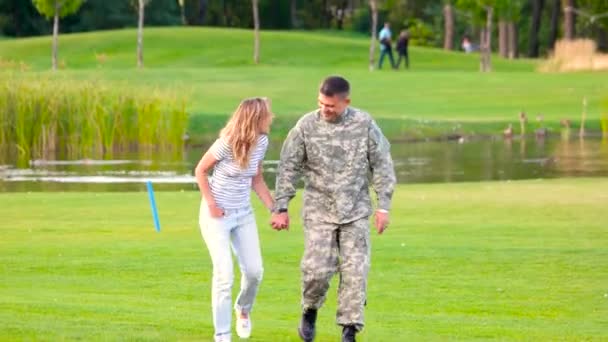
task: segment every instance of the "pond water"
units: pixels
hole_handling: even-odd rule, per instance
[[[392,142],[392,152],[399,183],[457,182],[468,181],[505,180],[569,177],[591,177],[608,176],[608,141],[597,138],[539,139],[532,138],[522,139],[489,138],[455,141]],[[124,155],[112,160],[30,160],[25,167],[17,167],[18,163],[12,160],[0,161],[0,192],[15,191],[145,191],[145,181],[151,180],[157,190],[197,190],[193,172],[194,167],[209,143],[188,149],[182,160],[168,160],[161,155],[152,156]],[[273,142],[264,163],[265,176],[271,188],[274,184],[274,180],[281,142]]]

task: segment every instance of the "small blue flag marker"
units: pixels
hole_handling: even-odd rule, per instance
[[[152,213],[156,231],[160,233],[160,225],[157,208],[155,200],[154,192],[151,181],[147,181],[147,187]]]

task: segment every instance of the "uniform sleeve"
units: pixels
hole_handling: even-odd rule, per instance
[[[302,136],[300,124],[295,126],[289,133],[281,149],[280,162],[276,179],[275,194],[275,209],[283,208],[287,208],[289,201],[296,195],[296,184],[301,175],[302,165],[306,157],[304,140]]]
[[[390,144],[377,125],[373,120],[368,131],[368,155],[372,177],[372,186],[377,196],[378,209],[390,210],[393,192],[396,182],[396,178],[392,158],[390,152]]]
[[[215,158],[215,159],[219,161],[224,159],[228,157],[230,154],[230,148],[226,142],[223,139],[219,138],[214,143],[209,149],[209,150]]]

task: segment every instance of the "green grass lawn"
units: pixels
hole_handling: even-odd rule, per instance
[[[4,76],[63,78],[70,80],[100,80],[128,87],[139,87],[145,92],[149,87],[182,92],[187,98],[188,107],[192,117],[190,129],[193,136],[214,134],[242,98],[250,96],[268,96],[272,98],[281,134],[291,126],[300,115],[315,108],[318,83],[329,74],[342,74],[352,82],[353,104],[372,113],[392,138],[423,135],[444,134],[456,131],[463,133],[500,133],[509,122],[517,124],[518,112],[527,111],[533,126],[537,115],[542,114],[552,129],[558,129],[560,119],[568,118],[576,128],[581,114],[583,96],[589,99],[587,127],[599,130],[600,100],[608,96],[607,73],[544,74],[535,72],[537,62],[529,60],[510,61],[494,56],[493,63],[495,73],[479,74],[479,56],[419,47],[410,48],[412,70],[396,72],[389,70],[369,72],[367,66],[369,43],[367,37],[321,33],[262,31],[261,66],[252,65],[252,31],[208,28],[150,28],[145,31],[145,70],[135,70],[135,30],[108,31],[60,36],[59,59],[65,61],[66,69],[56,73],[49,72],[51,37],[0,41],[0,59],[26,62],[31,68],[29,72],[0,71]],[[106,61],[101,65],[96,58],[96,54],[106,54]]]
[[[608,179],[549,180],[400,186],[396,191],[392,225],[384,236],[373,235],[372,264],[369,285],[366,331],[359,336],[361,341],[409,341],[485,339],[550,341],[565,340],[608,340],[608,218],[606,211]],[[210,303],[210,261],[197,227],[198,192],[157,192],[163,232],[155,233],[145,193],[0,193],[0,340],[210,340],[212,333]],[[253,341],[298,341],[296,330],[299,314],[299,262],[304,242],[298,218],[289,232],[274,232],[267,226],[268,214],[258,209],[258,213],[266,273],[255,308]],[[339,332],[334,323],[336,282],[332,283],[327,303],[320,313],[318,341],[337,341]],[[291,210],[296,212],[300,204],[297,200]]]

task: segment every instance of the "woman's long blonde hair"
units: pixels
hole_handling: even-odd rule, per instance
[[[224,128],[220,131],[220,137],[224,139],[231,148],[233,154],[233,158],[242,169],[247,168],[252,151],[255,147],[260,134],[266,134],[272,120],[273,115],[270,109],[270,101],[266,98],[261,98],[257,97],[243,100],[240,104]]]

